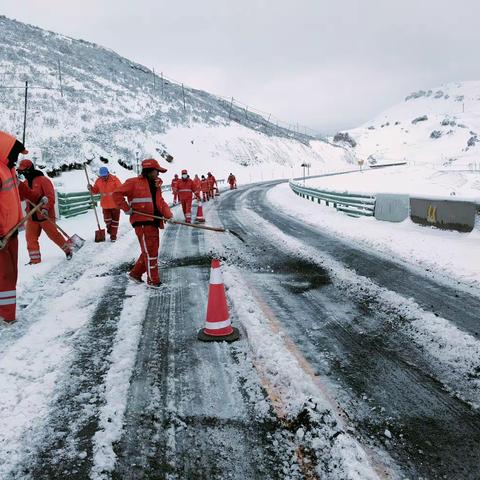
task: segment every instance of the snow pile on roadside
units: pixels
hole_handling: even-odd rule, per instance
[[[267,195],[268,200],[279,209],[311,225],[327,231],[343,240],[355,243],[356,247],[360,246],[367,250],[373,250],[389,258],[408,263],[414,268],[418,267],[432,275],[440,274],[477,288],[480,281],[480,232],[476,229],[470,233],[463,233],[439,230],[433,227],[423,227],[415,224],[408,219],[400,223],[381,222],[371,218],[353,218],[340,213],[333,209],[304,199],[293,193],[287,184],[282,184],[270,190]]]
[[[335,406],[331,404],[325,391],[302,368],[297,357],[285,343],[285,334],[267,319],[265,311],[259,307],[254,295],[247,293],[252,291],[239,271],[234,267],[226,266],[224,270],[225,283],[229,285],[228,296],[232,302],[236,314],[246,330],[250,347],[254,356],[254,363],[259,370],[260,375],[268,385],[267,389],[278,414],[294,424],[298,422],[296,437],[297,444],[303,451],[312,452],[318,458],[322,458],[322,462],[315,466],[317,475],[340,480],[365,480],[378,478],[365,452],[350,433],[344,419],[335,410]]]

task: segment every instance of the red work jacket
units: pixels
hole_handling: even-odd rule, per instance
[[[53,184],[49,178],[43,175],[40,175],[33,178],[31,189],[35,198],[34,203],[36,203],[44,196],[48,198],[48,204],[41,208],[48,211],[48,217],[51,219],[55,219],[55,193]],[[20,185],[20,194],[22,199],[28,196],[29,185],[27,181],[23,181]],[[47,218],[41,214],[39,210],[33,215],[32,220],[37,221],[43,221]],[[27,202],[26,209],[27,213],[33,208],[29,202]]]
[[[106,177],[99,177],[95,182],[92,188],[92,194],[100,194],[101,196],[100,204],[103,209],[117,209],[118,207],[115,202],[113,198],[113,192],[121,186],[121,181],[114,175],[110,174]]]
[[[172,212],[163,198],[161,190],[161,181],[158,182],[158,186],[155,193],[155,199],[153,199],[148,180],[141,176],[133,178],[130,178],[113,193],[113,198],[117,207],[127,212],[131,208],[140,213],[133,213],[130,217],[130,222],[133,224],[137,222],[154,222],[152,218],[141,214],[144,213],[150,215],[154,215],[154,207],[153,202],[154,200],[160,215],[168,219],[173,216]],[[160,221],[159,228],[164,228],[163,221]],[[128,204],[125,200],[126,196],[128,199]]]
[[[195,186],[193,180],[189,178],[185,179],[179,179],[177,186],[179,200],[185,200],[192,199],[192,195],[197,192],[196,191]]]
[[[14,145],[16,140],[13,136],[9,135],[4,132],[0,132],[0,237],[4,236],[23,218],[21,207],[21,203],[17,177],[15,168],[8,169],[8,156]]]

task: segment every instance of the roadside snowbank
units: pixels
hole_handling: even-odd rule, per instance
[[[470,233],[463,233],[439,230],[433,227],[423,227],[415,224],[408,219],[400,223],[381,222],[371,218],[353,218],[338,212],[332,208],[317,204],[302,198],[293,193],[287,184],[282,184],[270,190],[267,195],[268,200],[275,206],[290,215],[322,230],[327,230],[344,241],[348,241],[368,250],[375,250],[389,258],[410,264],[413,268],[418,267],[425,273],[431,276],[442,275],[477,289],[480,281],[480,232],[476,229]],[[342,177],[329,177],[338,179]]]

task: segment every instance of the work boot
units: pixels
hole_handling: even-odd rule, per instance
[[[147,286],[148,288],[157,289],[161,288],[162,284],[162,282],[151,282],[149,279],[147,282]]]
[[[67,261],[68,260],[71,260],[73,256],[73,252],[71,250],[67,252],[65,252],[66,256]]]
[[[8,320],[7,320],[2,316],[0,316],[0,325],[8,326],[13,324],[16,323],[16,319]]]
[[[116,242],[117,239],[116,236],[111,236],[110,239],[111,242]]]
[[[132,281],[138,284],[144,283],[141,277],[138,277],[131,274],[131,272],[129,272],[128,274],[127,272],[127,277]]]

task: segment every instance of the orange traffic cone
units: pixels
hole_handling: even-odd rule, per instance
[[[223,341],[232,342],[239,339],[239,333],[238,329],[232,327],[230,320],[222,276],[220,269],[220,261],[212,258],[209,288],[208,303],[205,327],[198,332],[197,338],[202,341]]]
[[[205,219],[203,213],[203,206],[201,201],[199,200],[198,199],[197,204],[196,223],[204,223],[205,221]]]

